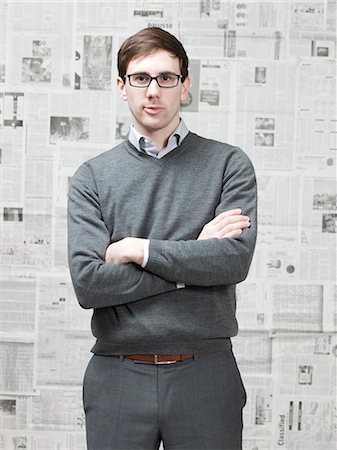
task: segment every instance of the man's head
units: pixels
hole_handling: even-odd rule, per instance
[[[187,99],[190,83],[188,72],[188,58],[182,45],[174,36],[159,28],[150,28],[141,31],[127,39],[122,46],[118,55],[118,63],[119,75],[117,79],[117,85],[122,99],[127,102],[133,117],[133,124],[137,131],[153,140],[159,149],[164,147],[166,141],[177,127],[180,120],[180,104]]]
[[[132,59],[147,56],[159,50],[164,50],[170,53],[179,59],[182,82],[188,77],[188,58],[185,49],[179,40],[174,36],[161,28],[155,27],[143,29],[128,38],[122,45],[118,53],[118,58],[117,63],[119,76],[124,79],[127,69],[129,63]]]

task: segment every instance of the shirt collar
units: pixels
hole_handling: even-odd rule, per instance
[[[138,151],[144,153],[144,152],[152,156],[160,158],[168,153],[179,145],[187,135],[189,131],[183,119],[180,119],[179,125],[174,131],[169,138],[166,146],[162,149],[158,150],[152,140],[146,136],[138,132],[133,125],[131,125],[128,139],[134,147],[136,147]]]

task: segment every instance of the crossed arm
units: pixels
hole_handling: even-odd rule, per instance
[[[213,238],[223,239],[224,238],[234,238],[240,236],[245,228],[250,227],[250,220],[248,216],[243,215],[241,209],[234,209],[221,213],[205,225],[198,237],[197,240],[203,240]],[[108,263],[122,264],[129,263],[134,263],[138,265],[142,265],[144,260],[144,249],[143,238],[126,237],[109,245],[106,251],[105,260]]]

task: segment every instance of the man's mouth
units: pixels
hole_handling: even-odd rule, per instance
[[[149,106],[144,106],[144,111],[149,114],[151,115],[155,115],[158,114],[164,110],[164,108],[156,105],[147,105]]]

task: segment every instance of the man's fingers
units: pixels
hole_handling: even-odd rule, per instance
[[[218,230],[218,237],[222,238],[223,237],[230,237],[228,236],[231,232],[239,230],[243,231],[242,230],[249,227],[250,226],[250,222],[248,221],[238,221],[240,222],[236,222],[229,224],[225,225],[224,227]]]
[[[216,229],[220,230],[225,227],[232,224],[238,224],[240,225],[236,228],[239,228],[241,224],[250,223],[249,217],[248,216],[236,215],[226,217],[222,217],[218,222],[213,224],[213,225]]]
[[[228,238],[232,238],[240,236],[242,233],[242,229],[235,229],[228,233],[224,236],[222,237]]]
[[[232,210],[226,211],[221,213],[213,219],[210,223],[212,222],[212,223],[216,224],[226,218],[228,218],[231,216],[240,215],[242,214],[242,210],[239,208],[237,208]]]

